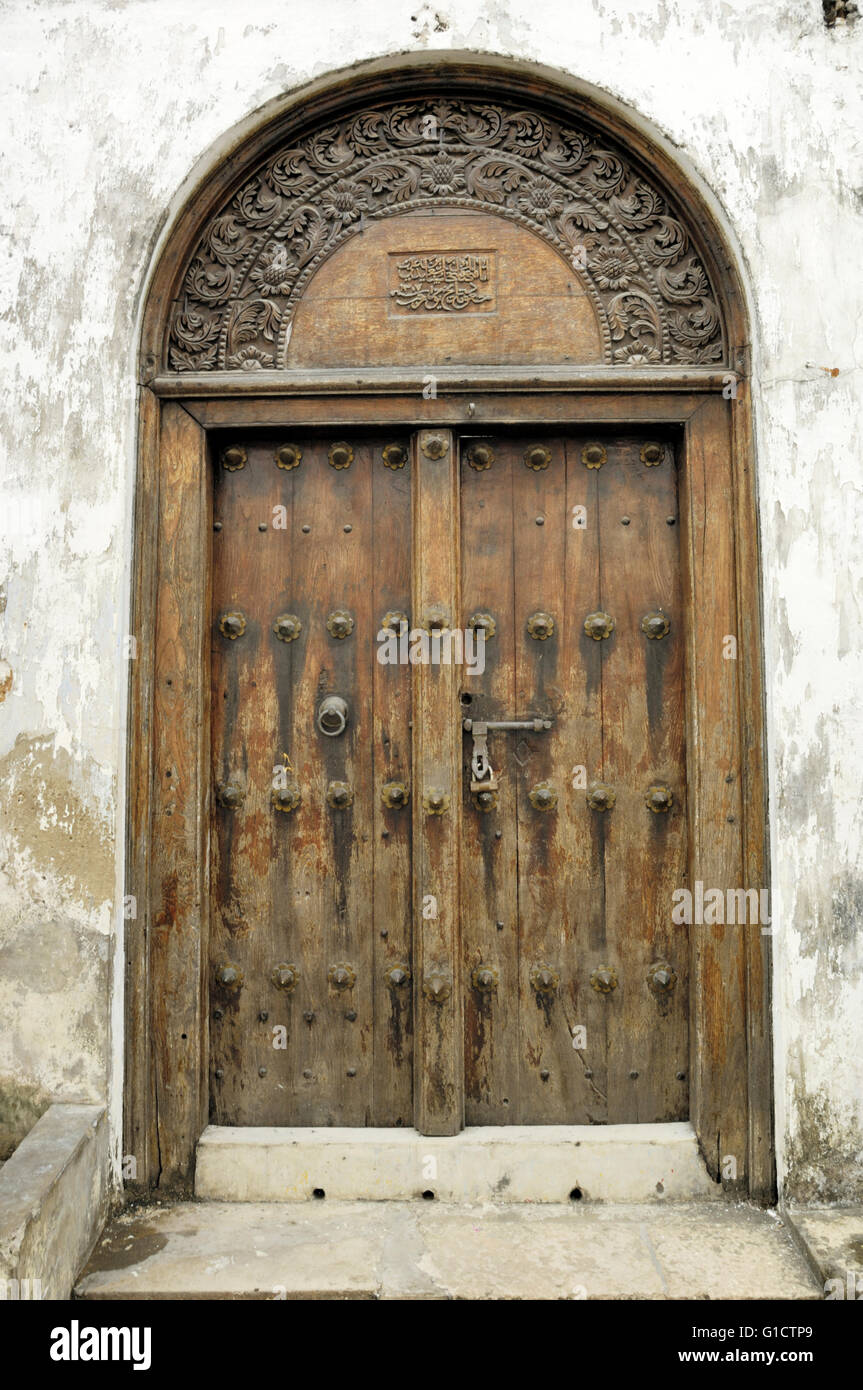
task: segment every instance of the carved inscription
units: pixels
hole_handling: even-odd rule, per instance
[[[493,312],[495,308],[495,260],[493,252],[437,251],[411,254],[396,253],[389,257],[390,298],[395,313],[429,312]]]

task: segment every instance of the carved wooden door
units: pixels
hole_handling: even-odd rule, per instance
[[[618,1123],[675,1120],[688,1116],[687,943],[685,928],[671,925],[672,891],[686,883],[683,644],[674,449],[670,440],[636,433],[604,437],[571,434],[465,438],[461,453],[462,610],[465,624],[486,626],[485,672],[463,686],[462,702],[474,734],[486,723],[491,779],[474,776],[471,732],[465,738],[461,923],[465,1006],[466,1119],[468,1123]],[[537,730],[494,730],[493,723],[537,719],[551,726]]]
[[[220,443],[216,467],[212,652],[213,832],[211,953],[211,1112],[217,1124],[407,1125],[442,1134],[467,1124],[648,1122],[686,1117],[688,1104],[687,945],[684,929],[671,926],[672,891],[686,881],[683,653],[674,444],[656,436],[507,435],[460,438],[438,431],[411,435],[296,436]]]
[[[412,1058],[410,858],[410,668],[376,661],[375,632],[410,607],[411,501],[406,438],[300,437],[227,441],[218,449],[215,467],[211,723],[214,791],[210,970],[211,1118],[218,1124],[391,1126],[412,1123]]]

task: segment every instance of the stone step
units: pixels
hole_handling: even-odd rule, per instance
[[[228,1201],[293,1201],[311,1199],[316,1193],[337,1200],[412,1200],[427,1193],[445,1202],[566,1202],[572,1199],[633,1202],[722,1198],[721,1187],[709,1177],[689,1122],[656,1125],[476,1127],[448,1137],[428,1137],[409,1129],[206,1127],[197,1149],[195,1193],[198,1198]]]
[[[326,1200],[303,1203],[250,1203],[192,1202],[137,1208],[119,1216],[108,1226],[77,1286],[76,1297],[84,1300],[371,1299],[391,1300],[819,1299],[823,1293],[784,1225],[769,1212],[721,1203],[590,1205],[584,1203],[457,1206],[437,1201],[375,1203]]]

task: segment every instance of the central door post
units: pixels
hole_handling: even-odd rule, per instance
[[[434,641],[434,632],[459,626],[459,473],[455,440],[450,430],[423,430],[413,439],[413,628],[428,631],[429,658],[413,665],[413,896],[415,931],[414,986],[415,1009],[414,1084],[415,1128],[425,1135],[457,1134],[464,1125],[464,1090],[462,994],[459,972],[459,888],[461,809],[461,771],[460,666],[439,658],[447,656],[447,644]]]

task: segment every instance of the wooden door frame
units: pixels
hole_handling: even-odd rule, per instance
[[[208,431],[375,425],[463,430],[539,427],[664,426],[680,429],[680,540],[687,622],[687,768],[690,883],[761,888],[767,885],[767,832],[758,547],[747,384],[736,377],[730,400],[727,373],[662,371],[621,392],[617,373],[484,371],[439,382],[437,398],[426,400],[383,373],[372,390],[345,390],[316,374],[293,378],[280,394],[256,395],[252,381],[231,393],[197,384],[195,396],[141,390],[141,458],[132,631],[138,640],[131,681],[127,892],[138,901],[126,942],[127,1038],[124,1152],[136,1157],[136,1188],[184,1191],[190,1183],[196,1142],[208,1120],[207,936],[209,799],[209,613],[212,557],[212,480]],[[769,936],[757,925],[744,927],[691,927],[691,1115],[710,1173],[730,1191],[766,1203],[774,1198]],[[723,658],[725,636],[737,637],[737,660]]]
[[[126,893],[138,901],[126,938],[126,1057],[124,1153],[136,1159],[136,1189],[184,1190],[192,1178],[195,1145],[207,1119],[206,920],[209,807],[208,653],[212,487],[207,436],[210,430],[399,424],[414,429],[660,425],[678,428],[682,439],[681,538],[684,583],[692,621],[687,635],[687,754],[690,878],[711,884],[767,887],[767,825],[758,528],[748,364],[750,338],[744,286],[720,206],[663,134],[604,92],[557,70],[489,55],[450,51],[389,56],[322,77],[255,112],[203,159],[184,188],[155,260],[143,308],[139,365],[140,411],[131,633],[137,638],[137,658],[130,666]],[[514,101],[604,133],[657,188],[668,190],[689,242],[696,247],[723,322],[722,366],[437,368],[437,398],[423,400],[417,370],[172,371],[169,366],[169,321],[203,231],[262,162],[309,130],[372,102],[412,100],[433,98]],[[693,928],[692,1117],[708,1166],[730,1191],[768,1203],[775,1197],[769,937],[756,928]],[[724,662],[716,644],[731,633],[737,637],[737,660]]]

